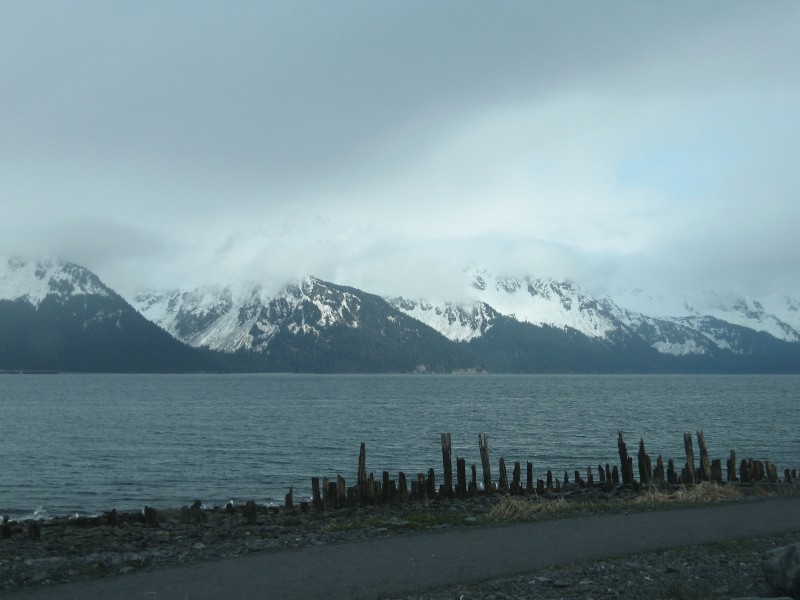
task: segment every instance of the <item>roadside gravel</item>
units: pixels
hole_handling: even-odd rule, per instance
[[[507,499],[500,495],[463,500],[437,500],[424,507],[416,503],[390,507],[370,506],[321,512],[259,507],[255,524],[247,521],[242,505],[190,511],[186,508],[158,512],[158,526],[146,526],[141,513],[119,514],[116,525],[108,525],[108,518],[62,518],[37,522],[41,537],[29,538],[30,522],[7,523],[6,537],[0,537],[0,595],[62,583],[124,576],[128,574],[285,549],[336,544],[415,533],[421,530],[479,526],[496,522],[497,508]],[[463,587],[433,590],[422,595],[401,597],[405,600],[508,598],[724,598],[747,595],[767,596],[769,592],[761,572],[760,560],[769,548],[800,541],[800,531],[772,538],[682,549],[562,567]],[[623,514],[633,510],[654,510],[653,506],[634,502],[642,495],[626,488],[609,491],[583,489],[542,500],[544,506],[557,506],[557,510],[527,516],[528,521],[601,514]],[[738,496],[735,502],[770,501],[760,496]],[[655,508],[669,511],[668,503]]]
[[[690,547],[576,564],[523,574],[515,577],[490,580],[467,586],[451,586],[413,595],[396,597],[387,600],[518,600],[535,598],[539,600],[659,600],[726,600],[739,597],[756,597],[771,598],[775,596],[764,576],[762,566],[764,556],[771,549],[800,542],[800,531],[785,535]]]

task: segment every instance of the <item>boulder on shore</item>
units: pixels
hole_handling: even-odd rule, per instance
[[[800,543],[775,549],[768,553],[763,566],[766,579],[775,592],[782,594],[786,594],[796,599],[800,599]]]

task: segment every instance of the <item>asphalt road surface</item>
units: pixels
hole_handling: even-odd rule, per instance
[[[15,600],[73,599],[78,600],[128,599],[137,600],[198,600],[280,598],[348,598],[365,600],[385,596],[409,594],[428,588],[508,576],[581,561],[642,553],[672,548],[800,531],[800,499],[781,499],[769,501],[717,505],[709,507],[593,517],[423,532],[358,542],[265,553],[180,567],[143,572],[121,577],[28,590],[8,595]]]

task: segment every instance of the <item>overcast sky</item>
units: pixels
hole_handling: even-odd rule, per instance
[[[508,274],[569,277],[598,292],[615,286],[684,291],[713,287],[756,293],[800,293],[800,3],[794,0],[765,2],[377,1],[245,1],[2,0],[0,10],[0,254],[56,255],[92,268],[108,284],[126,295],[141,287],[177,287],[247,278],[271,284],[308,273],[383,294],[408,293],[446,297],[462,269],[476,266]]]

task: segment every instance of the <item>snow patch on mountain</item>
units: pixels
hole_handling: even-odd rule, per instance
[[[410,300],[400,297],[386,299],[390,305],[439,332],[452,341],[467,342],[482,335],[491,328],[492,322],[497,315],[493,308],[483,302],[479,302],[471,306],[451,303],[434,303]]]
[[[574,282],[543,278],[494,276],[484,271],[473,272],[473,282],[472,289],[476,299],[489,305],[501,314],[512,317],[519,321],[541,326],[545,325],[562,328],[571,328],[593,338],[605,338],[616,328],[616,324],[605,312],[595,299]]]
[[[76,295],[87,295],[110,296],[110,290],[92,273],[86,269],[77,265],[60,261],[55,259],[29,260],[14,258],[0,260],[0,300],[24,300],[37,307],[47,296],[56,296],[62,301]]]

